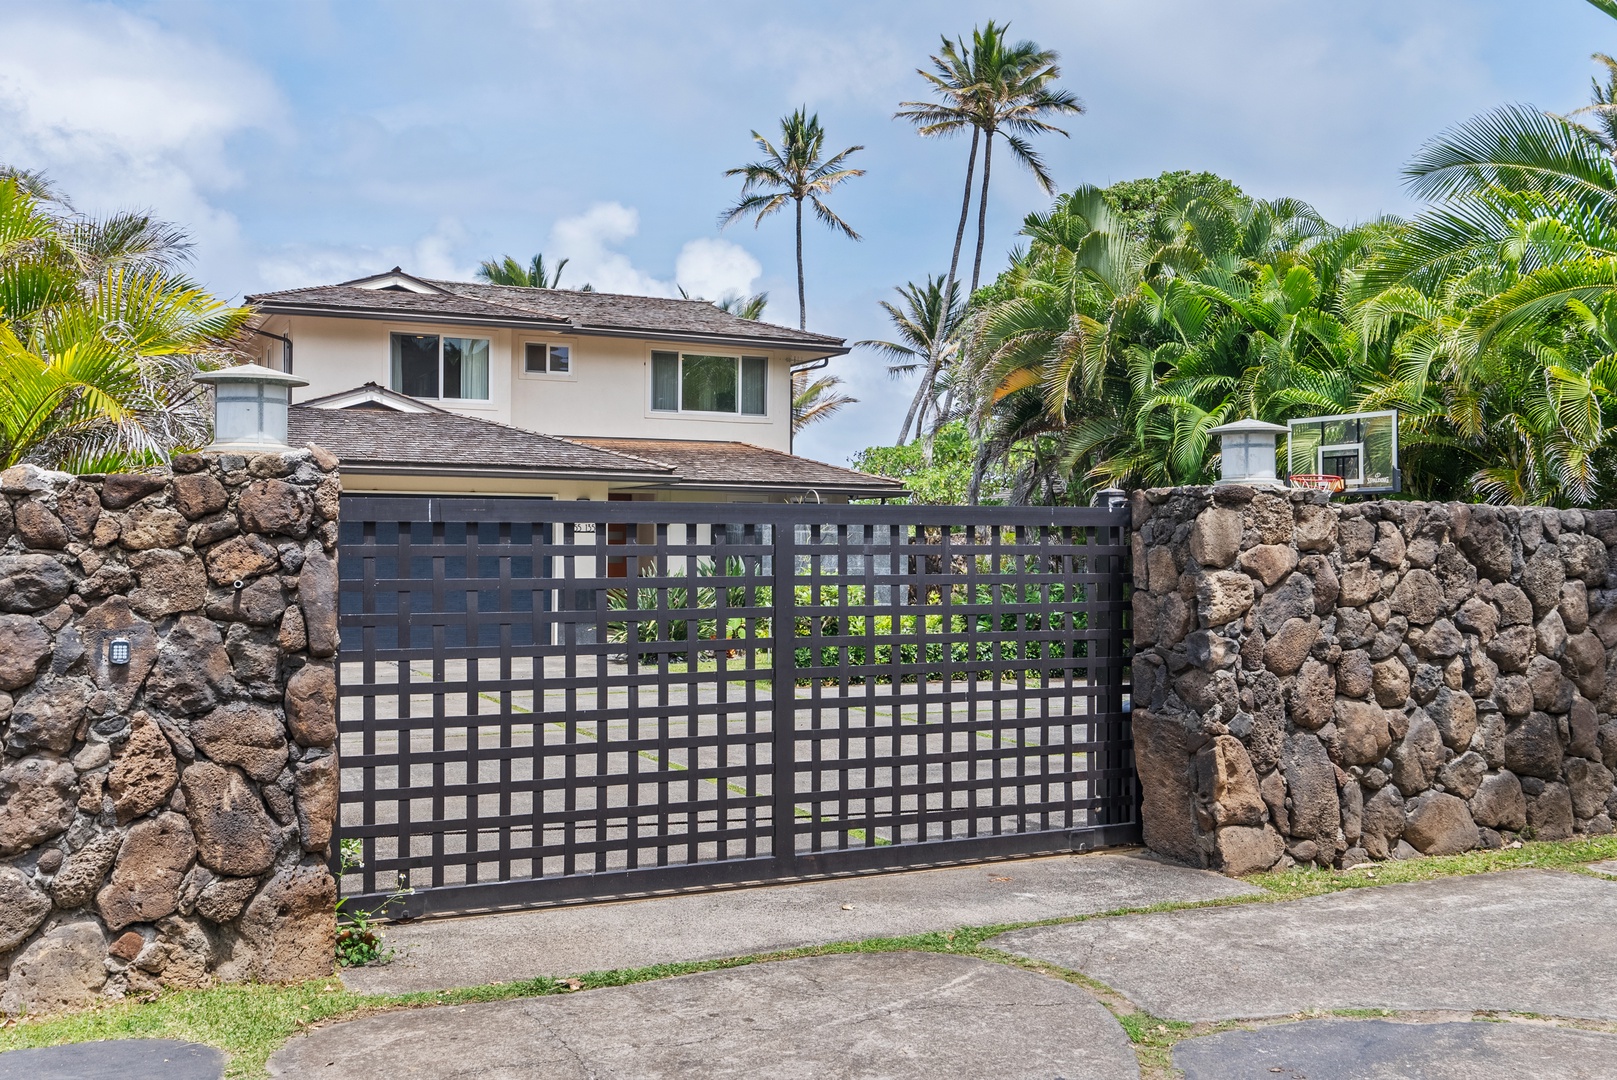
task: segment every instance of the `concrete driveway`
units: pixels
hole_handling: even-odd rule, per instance
[[[473,1006],[392,1012],[326,1028],[294,1040],[270,1060],[271,1076],[333,1080],[583,1080],[587,1078],[770,1078],[805,1080],[845,1077],[928,1080],[940,1077],[1135,1080],[1140,1075],[1129,1040],[1113,1015],[1079,987],[1013,968],[964,957],[916,953],[824,956],[717,971],[618,988]]]
[[[1617,881],[1564,872],[1523,870],[1344,891],[1295,901],[1122,917],[1017,931],[991,940],[993,946],[1084,973],[1124,993],[1131,1001],[1157,1015],[1182,1021],[1213,1021],[1290,1015],[1310,1009],[1496,1010],[1599,1019],[1617,1018]]]
[[[375,989],[464,985],[500,971],[523,977],[746,952],[786,946],[1069,913],[1081,921],[1011,931],[988,944],[1051,967],[1030,970],[982,956],[903,951],[841,953],[746,965],[625,986],[476,1005],[400,1009],[324,1027],[293,1039],[270,1060],[273,1076],[346,1080],[554,1077],[1018,1078],[1108,1080],[1141,1076],[1134,1046],[1109,1006],[1199,1024],[1171,1053],[1186,1080],[1514,1080],[1526,1076],[1611,1080],[1617,1069],[1617,880],[1589,874],[1528,870],[1354,889],[1312,898],[1110,916],[1094,913],[1179,899],[1239,898],[1253,887],[1134,855],[1016,861],[932,872],[428,923],[392,932],[418,946],[404,965],[348,973],[349,983]],[[0,1076],[49,1077],[42,1058],[0,1055]],[[1390,1018],[1303,1018],[1310,1010],[1393,1009]],[[1059,969],[1080,973],[1109,988],[1094,995]]]
[[[675,962],[723,958],[844,941],[1093,914],[1134,907],[1262,894],[1256,887],[1140,854],[1094,854],[1017,860],[1007,862],[474,917],[422,921],[388,927],[386,942],[401,953],[392,964],[344,972],[346,985],[367,992],[403,992],[449,988]]]

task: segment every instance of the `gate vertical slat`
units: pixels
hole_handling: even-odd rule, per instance
[[[772,778],[771,851],[779,876],[792,876],[796,862],[796,710],[795,647],[791,644],[795,639],[795,572],[796,550],[794,524],[776,521],[771,524],[773,580],[771,591],[772,610],[770,632],[772,666],[771,679],[772,724],[771,772]]]

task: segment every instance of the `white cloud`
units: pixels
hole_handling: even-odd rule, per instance
[[[105,6],[42,5],[25,13],[10,11],[0,43],[0,162],[47,171],[80,208],[100,212],[120,208],[151,208],[163,217],[184,223],[198,241],[213,247],[237,243],[235,217],[215,206],[209,194],[241,184],[245,178],[227,159],[226,140],[246,130],[277,128],[284,108],[276,87],[245,58],[168,31],[149,20]]]
[[[546,251],[569,260],[567,271],[569,283],[591,283],[597,291],[641,295],[678,295],[671,286],[635,268],[628,256],[614,248],[635,236],[639,228],[639,216],[636,210],[615,202],[594,204],[582,214],[558,220],[552,227]]]
[[[686,243],[675,261],[675,281],[691,295],[717,300],[734,295],[750,294],[762,272],[762,265],[749,252],[732,242],[715,238],[702,238]]]
[[[682,286],[690,295],[718,299],[728,295],[750,292],[762,272],[760,262],[744,249],[728,241],[715,238],[698,238],[685,243],[676,259],[674,280],[664,280],[636,267],[628,255],[616,249],[639,233],[639,212],[616,202],[597,203],[581,214],[559,220],[551,228],[545,253],[569,260],[566,272],[568,285],[588,283],[601,292],[674,297]]]

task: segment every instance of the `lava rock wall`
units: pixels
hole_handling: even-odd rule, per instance
[[[1392,501],[1332,504],[1323,493],[1226,486],[1149,490],[1133,496],[1134,619],[1133,722],[1146,844],[1164,855],[1237,874],[1300,863],[1335,866],[1501,846],[1518,838],[1543,840],[1611,833],[1617,809],[1617,604],[1617,512]]]
[[[0,472],[0,1013],[41,1013],[168,986],[188,987],[235,980],[299,981],[332,972],[335,886],[327,867],[338,799],[334,659],[337,647],[336,539],[340,486],[334,457],[314,448],[277,454],[179,456],[168,470],[81,478],[24,465]]]

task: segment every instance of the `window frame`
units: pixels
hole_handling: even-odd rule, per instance
[[[576,379],[577,367],[577,347],[575,341],[532,337],[518,337],[514,346],[516,374],[519,378],[542,381],[571,381]],[[545,347],[547,369],[543,371],[530,371],[527,367],[527,350],[530,345],[541,345]],[[550,369],[551,349],[560,348],[567,350],[569,366],[567,371],[555,371]]]
[[[770,364],[772,357],[766,353],[749,353],[687,350],[679,347],[649,349],[646,364],[647,416],[652,417],[686,417],[756,423],[771,421]],[[736,410],[723,411],[688,409],[684,403],[686,357],[718,357],[733,361],[736,378]],[[675,388],[677,398],[676,409],[656,408],[656,357],[660,354],[673,354],[676,358]],[[744,386],[747,359],[761,360],[763,412],[745,412],[746,396]]]
[[[495,399],[495,338],[491,335],[478,335],[459,328],[444,329],[421,327],[388,327],[385,356],[386,387],[394,392],[404,394],[404,390],[394,384],[394,340],[399,337],[434,337],[437,341],[437,396],[406,395],[425,401],[452,403],[469,408],[492,407]],[[486,348],[487,368],[485,375],[489,392],[483,397],[446,397],[441,393],[445,387],[445,365],[444,342],[446,338],[483,342]]]

